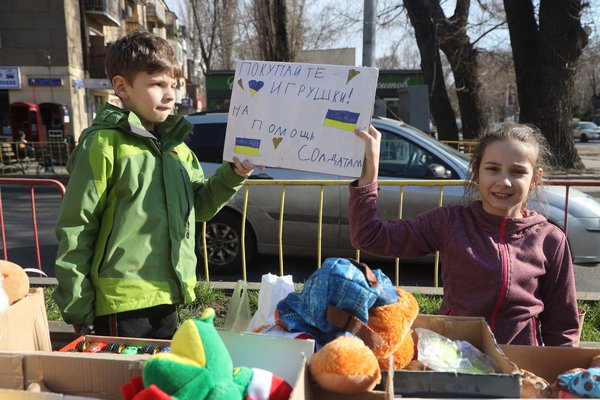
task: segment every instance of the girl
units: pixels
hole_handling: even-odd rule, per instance
[[[554,346],[577,346],[579,341],[579,325],[574,278],[570,250],[564,233],[539,214],[525,207],[530,193],[541,186],[544,167],[549,154],[545,139],[537,129],[527,125],[505,124],[498,130],[484,134],[471,158],[472,179],[476,184],[480,199],[465,206],[456,205],[441,207],[424,213],[411,220],[382,221],[377,218],[377,181],[381,135],[374,127],[356,132],[365,142],[365,159],[361,177],[350,185],[349,211],[351,240],[355,248],[381,256],[404,257],[419,256],[439,250],[441,255],[444,293],[440,314],[485,317],[499,344],[549,345]]]

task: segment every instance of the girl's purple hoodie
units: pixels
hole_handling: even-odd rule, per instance
[[[491,215],[484,211],[480,202],[476,201],[467,206],[445,206],[428,211],[411,220],[381,221],[377,216],[377,182],[356,188],[356,180],[350,187],[349,212],[351,241],[354,247],[375,255],[398,257],[420,256],[440,250],[444,294],[440,314],[485,317],[499,344],[545,345],[554,346],[577,346],[579,341],[579,327],[574,276],[570,251],[564,233],[536,212],[528,210],[523,218],[510,218]]]

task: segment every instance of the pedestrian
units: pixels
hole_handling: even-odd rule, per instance
[[[32,147],[26,139],[26,133],[20,129],[18,132],[17,151],[17,155],[19,159],[34,158],[34,152]]]
[[[196,282],[195,229],[196,222],[209,220],[230,200],[253,170],[253,165],[246,161],[225,162],[209,179],[205,179],[199,161],[184,142],[192,127],[182,116],[171,115],[174,105],[176,85],[180,76],[179,63],[173,50],[166,40],[147,32],[132,32],[107,45],[106,70],[115,93],[121,100],[123,109],[107,103],[100,107],[91,127],[84,130],[66,165],[71,177],[60,209],[56,231],[59,244],[56,265],[57,288],[54,297],[65,321],[73,325],[76,332],[92,330],[99,335],[169,339],[177,328],[176,304],[193,302]]]
[[[381,135],[374,127],[356,132],[365,141],[365,157],[361,177],[350,185],[349,211],[351,241],[356,248],[378,256],[415,257],[441,251],[441,272],[444,292],[440,314],[485,317],[499,344],[575,346],[579,343],[579,325],[573,268],[570,251],[565,234],[540,214],[527,208],[527,199],[536,193],[540,195],[543,182],[543,169],[547,166],[550,154],[547,143],[537,128],[526,125],[509,123],[482,136],[471,158],[472,179],[479,198],[466,205],[450,205],[430,210],[412,219],[384,221],[377,218],[377,180]]]

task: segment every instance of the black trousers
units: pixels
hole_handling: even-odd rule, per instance
[[[177,328],[178,324],[177,312],[175,305],[161,305],[148,308],[101,316],[97,317],[94,322],[94,331],[95,335],[126,337],[151,338],[158,339],[171,339]]]

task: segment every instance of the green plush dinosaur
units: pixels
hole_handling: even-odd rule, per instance
[[[153,384],[168,395],[177,400],[200,399],[217,399],[221,400],[238,399],[287,399],[292,391],[289,384],[267,371],[242,367],[234,368],[228,351],[214,326],[215,311],[211,308],[207,308],[198,319],[190,319],[183,322],[173,337],[170,352],[153,355],[147,362],[142,373],[143,383],[146,388]]]

